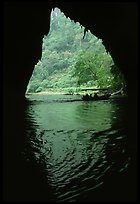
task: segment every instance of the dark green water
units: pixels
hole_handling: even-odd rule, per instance
[[[127,179],[131,176],[131,168],[133,161],[133,154],[132,147],[129,140],[127,126],[126,104],[124,99],[115,101],[114,100],[85,102],[83,101],[72,101],[75,99],[79,99],[79,96],[51,95],[31,95],[27,97],[28,103],[26,111],[26,119],[31,122],[26,126],[26,141],[28,145],[22,153],[25,160],[29,163],[34,160],[40,171],[43,176],[43,181],[50,189],[49,201],[61,202],[66,201],[70,202],[83,201],[124,201],[127,197],[128,193],[132,193],[130,185],[133,185],[132,181]],[[47,190],[42,189],[46,194],[46,202],[48,199]]]

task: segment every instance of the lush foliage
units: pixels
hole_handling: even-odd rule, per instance
[[[59,9],[55,8],[52,12],[51,15],[50,30],[47,36],[44,36],[42,46],[42,56],[41,58],[35,67],[27,88],[27,92],[37,92],[50,90],[62,90],[67,89],[70,93],[73,88],[77,90],[79,86],[106,87],[120,88],[123,84],[124,80],[118,68],[114,64],[110,54],[106,52],[105,48],[102,43],[102,41],[95,36],[89,31],[84,35],[84,28],[78,23],[76,23],[65,16]]]

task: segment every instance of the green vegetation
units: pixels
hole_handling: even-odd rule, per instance
[[[115,90],[120,88],[125,84],[124,79],[122,75],[119,70],[114,63],[109,53],[107,53],[105,48],[102,43],[102,40],[93,35],[89,30],[86,33],[84,37],[84,32],[85,28],[66,17],[57,7],[51,13],[50,31],[47,36],[44,36],[42,46],[42,56],[38,63],[36,64],[28,85],[26,93],[46,91],[65,91],[68,93],[79,92],[81,88],[86,87],[108,88],[109,86]]]

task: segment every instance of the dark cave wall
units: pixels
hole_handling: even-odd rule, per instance
[[[6,3],[4,13],[5,14],[4,19],[4,88],[6,96],[9,94],[13,95],[14,97],[18,95],[24,95],[27,85],[35,65],[41,57],[42,49],[42,39],[45,33],[48,33],[49,29],[50,15],[51,9],[48,5],[44,10],[40,4],[24,3]]]
[[[17,3],[5,3],[4,8],[4,66],[3,70],[4,96],[4,135],[3,139],[4,149],[4,160],[4,176],[3,174],[4,181],[4,199],[7,201],[29,201],[33,199],[38,200],[43,199],[43,194],[46,200],[46,194],[43,192],[46,187],[42,186],[42,181],[40,187],[40,180],[38,171],[34,165],[25,164],[20,155],[21,150],[24,149],[24,141],[26,141],[26,134],[25,129],[29,121],[25,121],[24,102],[24,96],[28,82],[30,78],[35,65],[41,57],[42,47],[42,37],[47,34],[49,30],[50,20],[50,13],[52,8],[57,6],[68,16],[72,19],[79,22],[88,29],[90,29],[93,34],[102,39],[107,49],[111,54],[116,63],[119,64],[121,70],[125,75],[127,82],[129,95],[134,97],[131,98],[136,100],[137,94],[137,34],[137,4],[131,3],[106,4],[102,3],[73,3],[64,2],[58,3]],[[130,120],[128,125],[130,128],[129,132],[132,137],[130,143],[135,144],[135,131],[137,127],[135,114],[136,114],[135,106],[130,103],[129,112]],[[42,193],[40,198],[38,196],[38,190]],[[34,168],[34,176],[32,170]],[[136,150],[136,145],[134,147]]]
[[[54,3],[19,3],[5,3],[4,12],[4,91],[6,98],[9,94],[10,98],[13,96],[24,96],[27,85],[35,65],[41,57],[42,45],[42,37],[47,34],[49,30],[50,16],[51,9],[57,6],[68,16],[75,21],[79,22],[88,29],[90,29],[93,34],[102,39],[105,46],[112,56],[114,60],[119,66],[121,70],[124,74],[128,85],[128,91],[130,95],[136,95],[137,79],[137,18],[138,12],[136,3],[99,3],[83,2],[79,3],[75,2],[71,3],[58,2]]]

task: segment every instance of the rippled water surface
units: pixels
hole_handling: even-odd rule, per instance
[[[125,106],[124,102],[117,102],[112,100],[104,101],[92,101],[87,102],[81,101],[79,96],[51,95],[31,95],[27,97],[28,105],[26,112],[26,118],[32,123],[26,127],[28,148],[25,149],[24,156],[26,160],[30,161],[30,151],[31,151],[36,162],[40,167],[51,190],[52,194],[52,201],[60,202],[65,201],[70,201],[68,202],[86,200],[95,201],[93,199],[100,200],[98,192],[104,192],[104,187],[107,191],[108,184],[111,188],[111,183],[116,182],[118,178],[120,179],[131,163],[131,157],[127,151],[126,138],[126,133],[124,125],[123,111]]]

